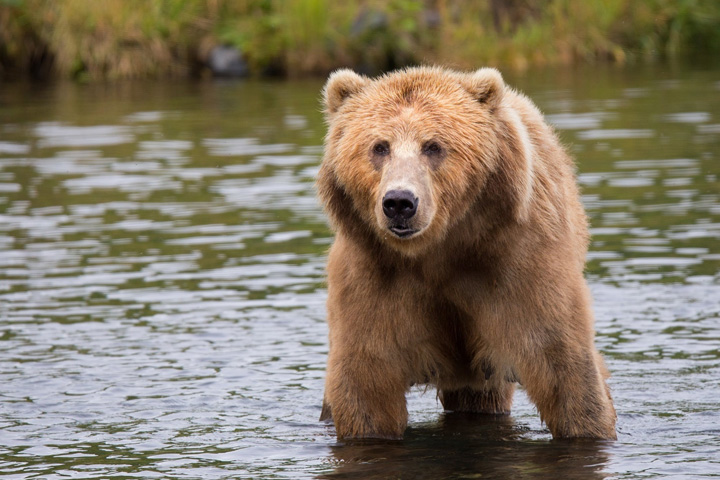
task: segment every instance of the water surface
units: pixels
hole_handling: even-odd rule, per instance
[[[720,476],[720,79],[720,69],[618,69],[546,70],[506,79],[533,97],[575,155],[593,236],[587,274],[595,299],[597,344],[607,358],[618,416],[618,442],[554,442],[522,391],[518,392],[512,417],[499,420],[443,413],[433,390],[415,389],[409,396],[410,425],[404,442],[338,444],[332,428],[319,422],[326,354],[324,262],[331,236],[313,192],[324,130],[318,99],[322,82],[274,83],[270,82],[79,85],[0,85],[0,470],[5,478],[560,478],[698,478]]]

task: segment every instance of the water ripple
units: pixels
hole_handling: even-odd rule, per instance
[[[65,125],[58,123],[41,123],[35,129],[36,136],[39,137],[38,144],[41,147],[82,147],[112,145],[123,144],[133,142],[135,138],[128,127],[110,125],[100,126],[89,126],[81,127],[77,126]]]
[[[694,82],[641,77],[628,83],[615,78],[603,89],[578,91],[536,78],[525,86],[563,136],[569,134],[578,157],[579,176],[592,233],[587,272],[594,299],[598,345],[605,355],[618,414],[619,442],[556,444],[523,390],[518,390],[512,417],[498,421],[442,413],[434,390],[413,389],[408,396],[410,427],[403,443],[338,444],[331,427],[318,422],[327,354],[325,255],[331,236],[314,191],[324,127],[316,102],[320,84],[203,83],[189,93],[186,86],[164,85],[149,98],[146,86],[131,96],[81,95],[87,87],[73,84],[57,104],[0,122],[0,382],[0,468],[8,478],[386,478],[390,476],[440,478],[515,478],[531,471],[533,478],[709,478],[717,472],[716,456],[720,365],[720,200],[716,146],[720,132],[711,112],[719,111],[716,80],[700,72]],[[8,97],[2,93],[10,111],[23,111],[23,97]]]

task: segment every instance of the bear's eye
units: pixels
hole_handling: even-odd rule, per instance
[[[390,152],[389,144],[388,143],[383,141],[384,142],[379,142],[374,145],[373,149],[373,153],[380,156],[385,156],[389,154]]]
[[[436,142],[432,141],[425,144],[422,149],[423,154],[431,156],[436,156],[442,154],[443,151],[441,146]]]

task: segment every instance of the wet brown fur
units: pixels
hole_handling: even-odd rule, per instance
[[[554,437],[615,438],[615,412],[605,380],[609,375],[595,347],[591,301],[583,273],[588,237],[586,217],[576,187],[573,163],[531,100],[507,87],[497,71],[486,68],[470,74],[428,67],[401,70],[373,80],[345,70],[332,74],[324,90],[329,129],[316,188],[337,234],[328,258],[328,316],[330,347],[322,418],[334,420],[338,438],[401,438],[407,423],[405,394],[411,384],[433,383],[446,410],[499,414],[509,414],[516,380],[522,383]],[[373,142],[381,140],[404,145],[408,152],[417,146],[417,155],[402,157],[430,181],[432,198],[420,199],[420,207],[433,204],[434,213],[420,234],[404,239],[391,234],[376,213],[386,165],[371,158]],[[418,147],[430,138],[440,140],[446,155],[434,161],[424,158]]]

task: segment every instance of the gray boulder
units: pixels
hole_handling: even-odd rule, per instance
[[[208,59],[208,65],[214,76],[225,77],[246,77],[249,73],[248,63],[243,59],[242,54],[239,50],[234,47],[228,46],[216,46],[210,52]]]

